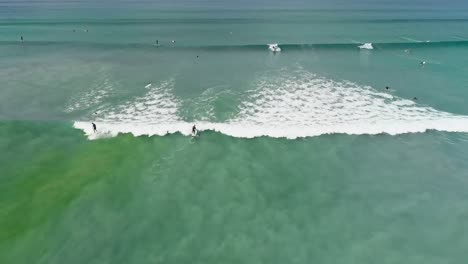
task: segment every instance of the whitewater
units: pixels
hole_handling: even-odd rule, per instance
[[[193,120],[186,120],[177,114],[184,102],[171,93],[174,86],[174,80],[169,80],[156,84],[145,85],[147,91],[145,95],[131,99],[124,103],[102,109],[90,120],[78,120],[74,122],[74,127],[83,131],[89,139],[96,139],[116,136],[123,133],[129,133],[135,136],[162,136],[175,133],[190,136],[192,125],[196,125],[199,131],[215,131],[232,137],[243,138],[267,137],[292,139],[317,136],[328,134],[340,134],[361,135],[419,133],[431,130],[451,132],[468,132],[468,116],[457,115],[437,110],[412,100],[397,97],[388,92],[379,91],[369,86],[364,86],[348,81],[334,81],[303,70],[292,74],[284,71],[273,78],[263,77],[258,79],[254,88],[241,95],[243,100],[238,107],[238,111],[232,117],[222,121],[214,121],[207,117]],[[91,121],[98,125],[98,133],[93,132]]]

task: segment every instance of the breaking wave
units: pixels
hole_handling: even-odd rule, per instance
[[[76,121],[74,127],[83,130],[90,139],[113,136],[123,133],[130,133],[136,136],[155,135],[161,136],[172,133],[179,133],[190,136],[192,124],[196,124],[199,131],[215,131],[229,136],[243,138],[268,137],[293,139],[297,138],[317,136],[325,134],[388,134],[392,135],[422,132],[433,130],[453,132],[468,132],[468,116],[462,116],[436,110],[430,107],[419,105],[410,100],[396,97],[388,93],[380,92],[368,86],[363,86],[347,81],[336,81],[321,77],[311,73],[300,70],[292,74],[284,72],[273,78],[258,78],[253,89],[242,95],[242,101],[231,118],[218,122],[206,121],[202,118],[192,121],[186,120],[179,115],[179,109],[184,102],[173,95],[171,91],[174,84],[173,80],[150,86],[145,95],[119,105],[102,111],[94,121],[98,127],[98,133],[93,133],[90,121]]]
[[[155,50],[155,43],[120,43],[116,42],[112,43],[100,42],[68,41],[27,41],[22,46],[55,46],[75,48],[94,48],[98,49],[119,48],[129,48]],[[405,49],[410,48],[412,49],[425,48],[464,47],[468,46],[468,41],[463,39],[452,40],[432,41],[427,40],[421,41],[406,37],[401,38],[405,41],[399,42],[371,42],[374,49]],[[236,45],[232,44],[222,45],[191,45],[184,43],[177,42],[177,46],[172,43],[162,43],[157,45],[158,49],[169,50],[193,50],[216,51],[268,51],[266,44],[240,44]],[[355,50],[357,42],[344,42],[342,43],[281,43],[277,44],[285,51],[304,50],[326,50],[330,49],[335,50]],[[14,46],[18,46],[18,41],[0,41],[0,45]],[[357,43],[364,45],[365,43]]]

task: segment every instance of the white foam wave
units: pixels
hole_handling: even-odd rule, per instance
[[[269,51],[270,50],[274,52],[280,52],[281,50],[281,48],[277,45],[279,44],[268,44]]]
[[[372,43],[364,43],[363,45],[357,46],[361,49],[365,49],[372,50],[374,49]]]
[[[75,122],[74,127],[83,130],[90,139],[112,136],[122,133],[131,133],[136,136],[147,135],[164,135],[177,132],[188,136],[191,132],[191,127],[195,122],[199,131],[213,130],[233,137],[250,138],[264,136],[290,139],[328,134],[379,134],[384,133],[393,135],[405,133],[424,132],[428,130],[436,130],[454,132],[468,132],[468,117],[455,115],[418,105],[411,101],[394,97],[388,94],[377,92],[370,87],[360,86],[351,82],[339,82],[327,79],[302,71],[291,74],[280,74],[276,79],[266,78],[259,79],[254,90],[247,93],[239,108],[239,112],[230,119],[219,123],[199,120],[194,122],[186,122],[177,115],[179,106],[183,103],[170,93],[171,82],[166,82],[150,90],[146,95],[109,110],[103,114],[103,117],[95,121],[98,127],[98,133],[93,133],[90,122]]]
[[[140,97],[135,98],[113,108],[102,110],[97,118],[97,121],[113,123],[117,122],[124,123],[157,123],[173,123],[181,120],[177,115],[177,113],[180,103],[171,92],[173,85],[173,80],[169,81],[163,82],[158,85],[154,85],[148,86],[148,90],[146,94]]]
[[[113,86],[111,82],[107,77],[101,83],[92,88],[88,91],[77,97],[71,99],[65,111],[65,112],[70,113],[75,111],[89,108],[102,102],[105,98],[109,96],[113,89]]]

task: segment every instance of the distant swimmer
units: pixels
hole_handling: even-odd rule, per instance
[[[156,45],[159,45],[159,41],[157,39],[156,41]]]
[[[23,36],[20,37],[20,38],[20,39],[23,44],[24,40]]]
[[[421,61],[420,64],[422,66],[426,65],[426,61]]]
[[[405,49],[404,52],[406,53],[410,53],[411,52],[410,49]]]
[[[389,86],[386,86],[385,89],[388,90],[389,90]]]
[[[174,40],[170,41],[174,44],[177,42]]]
[[[419,99],[417,97],[413,97],[413,101],[414,99],[415,101]]]
[[[86,29],[85,32],[88,32],[88,29]]]
[[[196,57],[199,58],[198,54]]]
[[[94,133],[98,132],[97,131],[97,127],[95,123],[93,121],[92,124]]]

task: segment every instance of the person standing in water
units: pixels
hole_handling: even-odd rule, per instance
[[[93,122],[92,121],[92,125],[94,133],[98,132],[97,131],[97,127],[95,123]]]
[[[193,125],[192,130],[192,134],[195,135],[197,134],[197,129],[195,125]]]
[[[23,36],[20,37],[21,43],[25,42],[24,41],[24,40]]]

